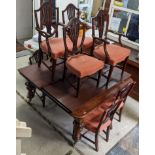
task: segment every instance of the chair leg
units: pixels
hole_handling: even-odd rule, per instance
[[[98,142],[98,133],[96,133],[95,136],[95,148],[97,152],[99,151]]]
[[[55,74],[56,64],[56,60],[54,59],[52,59],[52,83],[54,80]]]
[[[109,139],[109,135],[111,126],[109,126],[107,127],[106,136],[106,140],[108,143]]]
[[[40,68],[43,57],[43,54],[41,50],[39,50],[38,53],[38,67]]]
[[[42,100],[43,108],[45,108],[45,98],[46,98],[45,94],[42,94]]]
[[[123,108],[122,107],[119,111],[119,115],[118,113],[119,118],[119,122],[121,122],[121,120]]]
[[[77,80],[77,88],[76,93],[76,97],[78,97],[80,88],[80,83],[81,79],[79,77]]]
[[[106,88],[108,88],[108,85],[111,79],[111,77],[113,70],[114,66],[112,65],[110,65],[110,68],[107,80],[106,84]]]
[[[121,78],[122,80],[123,76],[126,66],[128,58],[129,57],[127,57],[124,62],[121,74]]]
[[[64,81],[66,77],[67,69],[65,62],[64,63],[64,68],[63,77],[63,81]]]
[[[101,78],[102,70],[99,70],[98,74],[98,78],[96,87],[99,87],[100,80]]]

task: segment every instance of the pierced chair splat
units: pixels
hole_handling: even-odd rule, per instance
[[[64,63],[64,54],[65,50],[63,38],[57,38],[58,34],[59,16],[59,9],[57,8],[55,8],[56,10],[55,14],[57,18],[55,19],[58,19],[53,22],[53,11],[49,4],[49,2],[45,2],[38,10],[35,10],[36,28],[39,34],[39,49],[38,53],[39,53],[38,67],[42,66],[40,65],[42,64],[46,66],[52,73],[51,81],[54,82],[55,80],[55,74],[56,66]],[[49,60],[50,58],[50,64],[48,64],[44,61],[43,57],[44,53],[46,55]],[[67,44],[69,47],[72,46],[70,41],[68,40]],[[63,60],[58,62],[58,61],[56,60],[60,59]],[[45,28],[48,31],[44,31]],[[40,18],[40,23],[39,20],[39,16]]]
[[[108,143],[110,131],[111,128],[114,115],[119,107],[122,101],[118,100],[117,95],[116,96],[111,98],[111,100],[110,100],[112,104],[108,107],[104,108],[104,109],[99,106],[100,107],[98,107],[87,115],[85,117],[83,120],[83,129],[85,128],[87,131],[82,134],[81,136],[94,144],[95,144],[95,148],[97,152],[99,150],[98,143],[98,139],[99,133],[104,132],[106,136],[106,140]],[[86,134],[90,131],[95,134],[95,141],[94,141],[86,136]]]
[[[93,55],[99,59],[104,61],[104,62],[110,66],[110,69],[105,72],[104,76],[107,78],[106,87],[107,89],[108,87],[108,85],[111,79],[111,77],[114,67],[118,67],[122,69],[121,76],[121,80],[122,78],[124,73],[128,58],[130,54],[130,49],[123,47],[121,40],[122,34],[119,34],[119,39],[118,37],[119,43],[120,44],[110,44],[107,37],[107,33],[110,32],[117,33],[110,30],[108,30],[109,24],[109,16],[106,10],[99,10],[97,14],[92,20],[92,26],[93,42],[92,55]],[[108,75],[107,76],[105,75],[107,71],[108,71]],[[96,35],[97,33],[98,35],[98,36]]]
[[[71,4],[68,4],[64,10],[62,12],[62,20],[64,25],[66,25],[73,17],[74,19],[74,17],[79,19],[80,17],[80,12],[79,8],[77,8],[74,4],[70,3]],[[85,37],[83,45],[83,50],[87,51],[87,49],[91,49],[92,47],[93,41],[92,37]],[[80,43],[82,38],[83,37],[79,36],[78,41]],[[83,34],[82,28],[81,31]]]
[[[76,89],[76,96],[78,96],[80,87],[80,82],[82,78],[90,76],[98,72],[98,74],[97,87],[99,84],[101,72],[104,66],[104,65],[103,61],[99,60],[98,59],[87,55],[82,53],[82,49],[85,36],[85,25],[77,18],[72,18],[69,22],[67,26],[63,28],[63,33],[65,48],[65,54],[64,59],[65,57],[64,72],[64,79],[66,78],[66,74],[67,70],[69,70],[71,74],[75,75],[77,79],[77,87],[73,87]],[[79,35],[80,27],[81,25],[84,33],[83,34],[80,42],[78,41]],[[72,48],[69,48],[67,44],[67,41],[69,38],[72,43]]]

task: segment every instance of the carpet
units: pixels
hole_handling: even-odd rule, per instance
[[[46,135],[47,140],[51,145],[48,144],[48,147],[46,148],[46,145],[41,146],[41,145],[37,146],[35,143],[31,142],[31,149],[30,147],[29,149],[30,145],[24,145],[26,152],[26,147],[30,150],[32,149],[33,155],[35,154],[42,155],[46,155],[55,154],[56,149],[55,150],[55,145],[53,145],[54,142],[61,143],[60,149],[58,148],[57,148],[60,152],[58,154],[62,155],[66,153],[64,151],[60,151],[64,146],[69,145],[68,148],[69,150],[73,141],[71,135],[72,135],[73,125],[73,118],[71,117],[64,111],[49,99],[46,100],[46,107],[42,109],[42,105],[38,97],[37,96],[32,100],[32,104],[33,103],[31,107],[34,111],[31,119],[27,119],[26,121],[33,122],[34,124],[31,123],[30,127],[32,127],[32,135],[32,139],[37,139],[37,136],[42,136],[43,140],[45,138],[43,133],[45,132],[41,129],[41,125],[39,121],[34,122],[36,121],[33,120],[33,115],[35,118],[38,114],[40,117],[40,121],[45,120],[42,122],[46,122],[48,125],[46,129],[52,131],[50,132],[48,137],[48,135]],[[76,144],[75,149],[71,147],[73,151],[71,154],[77,154],[75,153],[86,155],[93,155],[97,154],[102,155],[106,154],[109,150],[113,147],[138,124],[139,114],[139,105],[137,101],[130,97],[128,97],[123,113],[122,119],[121,123],[120,123],[115,120],[114,119],[113,126],[113,130],[111,130],[110,134],[109,143],[105,142],[104,138],[104,134],[102,134],[99,138],[99,152],[94,151],[94,145],[93,145],[87,141],[88,140],[83,139]],[[26,102],[26,97],[27,91],[24,84],[25,83],[25,79],[16,71],[16,84],[17,82],[16,89],[18,98],[20,97],[25,107],[30,108],[24,101],[25,100]],[[25,56],[16,59],[17,67],[17,69],[28,65],[28,60],[29,56]],[[63,136],[63,141],[60,139],[54,136],[53,129],[58,134],[59,134],[62,139]],[[38,135],[34,134],[33,135],[33,131],[35,131],[35,126],[37,126],[38,131]],[[17,114],[18,112],[22,113],[21,108],[20,110],[17,106]],[[40,151],[37,149],[33,149],[36,147],[40,147]],[[27,154],[32,155],[31,150]],[[91,133],[89,137],[94,137]],[[48,149],[48,154],[44,149]],[[29,118],[29,114],[28,113],[27,118]],[[20,102],[17,104],[20,105]],[[21,119],[17,117],[19,120]],[[30,139],[27,141],[31,141]]]

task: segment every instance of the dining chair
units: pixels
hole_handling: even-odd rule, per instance
[[[76,96],[80,95],[79,94],[81,79],[92,75],[97,73],[98,71],[97,87],[99,84],[102,70],[104,66],[104,62],[95,58],[91,56],[85,55],[87,54],[82,53],[83,44],[85,36],[85,25],[78,19],[80,18],[72,18],[67,25],[67,26],[63,28],[63,35],[65,48],[65,52],[64,56],[65,60],[64,67],[64,79],[66,78],[66,74],[67,70],[77,78],[77,85],[76,87],[72,85],[76,90]],[[83,30],[83,32],[84,32],[80,41],[79,42],[79,37],[80,25]],[[67,44],[67,40],[70,40],[72,43],[72,47],[69,47]]]
[[[62,20],[64,25],[66,25],[73,17],[81,19],[80,18],[80,12],[79,8],[77,8],[74,4],[70,3],[71,4],[68,4],[64,10],[62,12]],[[93,44],[93,40],[92,37],[85,37],[83,45],[83,50],[86,51],[89,49],[91,49]],[[78,41],[81,42],[81,38],[83,37],[79,36]],[[81,30],[81,35],[83,32],[81,28]],[[84,22],[83,24],[85,24]]]
[[[128,96],[132,90],[136,82],[132,82],[128,83],[121,91],[120,89],[120,97],[122,100],[122,101],[116,113],[117,114],[119,118],[118,119],[119,122],[121,122],[122,112],[124,108],[125,103]]]
[[[104,108],[98,107],[94,110],[86,115],[83,120],[83,126],[82,124],[83,129],[82,130],[86,129],[85,130],[87,131],[81,131],[81,136],[86,139],[90,142],[94,144],[95,144],[95,150],[97,151],[99,150],[98,141],[98,137],[101,132],[104,132],[106,136],[106,140],[108,143],[110,131],[111,128],[114,115],[116,112],[121,103],[121,100],[117,98],[119,98],[119,92],[116,96],[111,98],[110,101],[111,101],[111,105],[108,107]],[[87,136],[85,135],[89,132],[91,132],[95,134],[95,141],[94,141]]]
[[[117,112],[116,113],[118,116],[118,121],[120,122],[121,121],[122,113],[122,112],[124,108],[124,106],[128,96],[131,92],[133,88],[136,83],[135,81],[130,81],[130,82],[123,86],[124,87],[118,88],[119,90],[119,96],[117,97],[120,101],[121,99],[121,103],[119,107],[118,108]],[[105,107],[111,106],[112,103],[110,99],[108,103],[107,101],[107,104],[102,104],[101,107],[103,109],[107,108]]]
[[[56,66],[64,63],[64,58],[63,60],[65,50],[63,38],[58,38],[58,34],[59,16],[59,8],[55,8],[55,16],[57,17],[55,21],[53,23],[53,9],[49,4],[49,2],[44,2],[38,10],[35,10],[36,29],[37,30],[39,34],[38,41],[39,45],[38,56],[38,67],[42,66],[40,65],[42,64],[48,68],[52,73],[51,81],[54,82],[55,80],[55,74]],[[45,60],[43,59],[43,55],[46,55],[49,60],[50,60],[50,64],[47,64]],[[68,47],[70,47],[72,46],[70,41],[68,39],[67,43]],[[63,61],[58,61],[58,59],[61,60]]]
[[[106,87],[107,89],[108,87],[108,85],[111,79],[112,74],[114,67],[122,68],[121,69],[121,80],[122,78],[124,73],[128,58],[131,52],[130,49],[123,47],[121,40],[124,35],[119,33],[113,32],[113,31],[108,29],[109,25],[109,16],[106,10],[99,10],[96,16],[92,18],[92,28],[93,42],[92,51],[91,55],[92,55],[105,62],[105,64],[108,64],[110,68],[111,69],[106,70],[106,71],[103,76],[107,78]],[[109,44],[111,43],[107,40],[109,39],[107,35],[108,32],[111,32],[119,35],[117,44]],[[108,72],[108,75],[105,74]]]

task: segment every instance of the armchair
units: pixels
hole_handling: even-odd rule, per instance
[[[111,79],[111,77],[114,67],[118,67],[122,69],[121,75],[121,79],[122,78],[127,62],[129,56],[131,51],[123,46],[121,40],[122,34],[120,34],[116,33],[119,35],[118,41],[119,39],[119,45],[117,44],[110,44],[110,42],[108,42],[107,33],[110,32],[117,33],[110,30],[108,30],[109,24],[109,16],[106,10],[99,10],[99,11],[96,16],[92,20],[92,26],[93,44],[92,53],[90,53],[99,59],[102,60],[111,67],[110,68],[108,73],[108,76],[105,76],[105,74],[103,75],[107,78],[106,87],[107,89],[108,87],[108,85]],[[98,34],[98,36],[95,35],[95,30]],[[118,65],[121,63],[122,63],[122,65]]]

